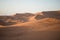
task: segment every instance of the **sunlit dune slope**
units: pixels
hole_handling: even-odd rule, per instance
[[[46,19],[37,20],[39,21],[35,20],[37,21],[31,21],[26,23],[18,24],[13,25],[16,26],[24,26],[29,28],[33,30],[39,30],[37,31],[44,30],[48,30],[46,31],[51,30],[60,30],[60,20],[49,18],[44,18]]]
[[[39,30],[37,31],[45,30],[49,31],[50,30],[60,30],[60,14],[58,12],[54,11],[47,11],[49,12],[44,12],[40,13],[42,12],[35,14],[36,15],[32,17],[28,20],[30,21],[25,23],[20,24],[18,23],[12,26],[24,26],[29,28],[33,30],[37,30],[35,31]]]

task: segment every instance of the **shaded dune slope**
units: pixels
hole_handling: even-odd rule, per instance
[[[12,27],[8,27],[0,28],[0,40],[58,40],[60,36],[59,37],[60,32],[58,31],[32,31],[32,30],[22,26],[16,26]]]

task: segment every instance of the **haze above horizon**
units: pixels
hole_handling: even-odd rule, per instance
[[[60,0],[0,0],[0,15],[10,15],[11,14],[23,12],[23,13],[26,12],[36,12],[43,11],[47,11],[60,10]]]

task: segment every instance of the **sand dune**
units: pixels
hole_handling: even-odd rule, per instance
[[[37,12],[36,14],[28,14],[28,15],[27,14],[21,14],[20,15],[18,14],[18,15],[15,15],[11,17],[8,17],[8,18],[6,17],[6,21],[5,21],[5,17],[1,18],[4,19],[4,20],[2,20],[2,22],[0,22],[0,40],[59,40],[60,39],[60,36],[59,35],[60,35],[60,12],[57,11],[44,11],[44,12]],[[6,24],[6,25],[3,25],[3,24]],[[33,15],[31,16],[31,15]],[[29,15],[29,16],[28,16]],[[15,22],[15,23],[14,23]],[[1,23],[2,23],[2,24]],[[8,25],[9,24],[9,25]]]
[[[50,18],[44,18],[46,19],[42,19],[37,21],[38,20],[27,22],[28,23],[16,24],[14,26],[18,25],[16,26],[24,26],[33,30],[38,31],[46,31],[44,30],[49,31],[51,31],[49,30],[55,31],[53,30],[58,31],[56,30],[60,31],[60,20],[58,20]]]
[[[39,31],[47,30],[48,31],[48,30],[53,30],[54,29],[54,30],[59,30],[60,27],[60,13],[58,11],[44,11],[44,12],[37,12],[35,15],[34,14],[26,13],[26,14],[17,14],[12,17],[10,17],[10,20],[8,16],[8,20],[7,20],[8,22],[4,22],[2,21],[3,24],[2,25],[4,24],[8,26],[23,26],[32,29],[32,30],[38,30]],[[28,16],[28,19],[26,19],[27,17]],[[24,20],[25,18],[26,20]],[[22,20],[22,22],[20,22]],[[24,21],[26,21],[25,23]],[[29,15],[29,16],[28,15]],[[15,17],[15,18],[14,17]],[[14,21],[15,20],[15,21]],[[1,24],[1,23],[0,24]]]
[[[39,12],[36,14],[34,14],[36,15],[32,17],[28,20],[30,21],[25,23],[20,24],[18,23],[14,25],[11,26],[17,26],[15,25],[20,26],[25,26],[31,29],[36,31],[36,30],[40,31],[44,31],[44,30],[48,31],[52,30],[52,31],[56,30],[55,31],[57,30],[60,31],[60,18],[59,20],[60,16],[59,18],[60,13],[59,13],[56,11],[48,11],[44,12],[41,12],[43,13]],[[55,16],[54,17],[54,15],[55,15]]]

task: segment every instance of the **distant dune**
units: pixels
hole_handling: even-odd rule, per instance
[[[44,27],[46,26],[47,28],[49,25],[49,28],[52,26],[56,27],[54,26],[59,27],[60,25],[59,26],[60,22],[60,12],[58,11],[44,11],[42,12],[37,12],[36,14],[28,13],[23,13],[19,14],[21,13],[16,13],[16,14],[12,16],[7,16],[9,17],[5,16],[1,16],[0,19],[3,19],[1,20],[0,21],[2,22],[0,23],[1,25],[14,26],[25,26],[33,28],[37,27],[35,28]],[[40,29],[39,28],[39,30],[40,30]]]
[[[60,12],[58,11],[44,11],[42,12],[37,12],[36,14],[28,13],[23,13],[19,14],[21,13],[16,13],[15,15],[11,16],[0,16],[0,20],[1,18],[0,22],[1,20],[0,25],[6,25],[15,26],[19,26],[23,25],[24,26],[26,25],[34,27],[36,26],[37,28],[39,26],[40,28],[42,23],[44,25],[42,26],[50,24],[52,24],[48,26],[54,25],[55,27],[55,24],[60,24]]]
[[[11,16],[0,16],[0,18],[2,22],[0,23],[4,22],[2,23],[5,23],[1,25],[5,25],[4,24],[7,23],[6,25],[11,25],[17,23],[21,23],[28,22],[30,17],[34,16],[34,14],[28,13],[20,13],[22,14],[16,13],[15,15]]]

